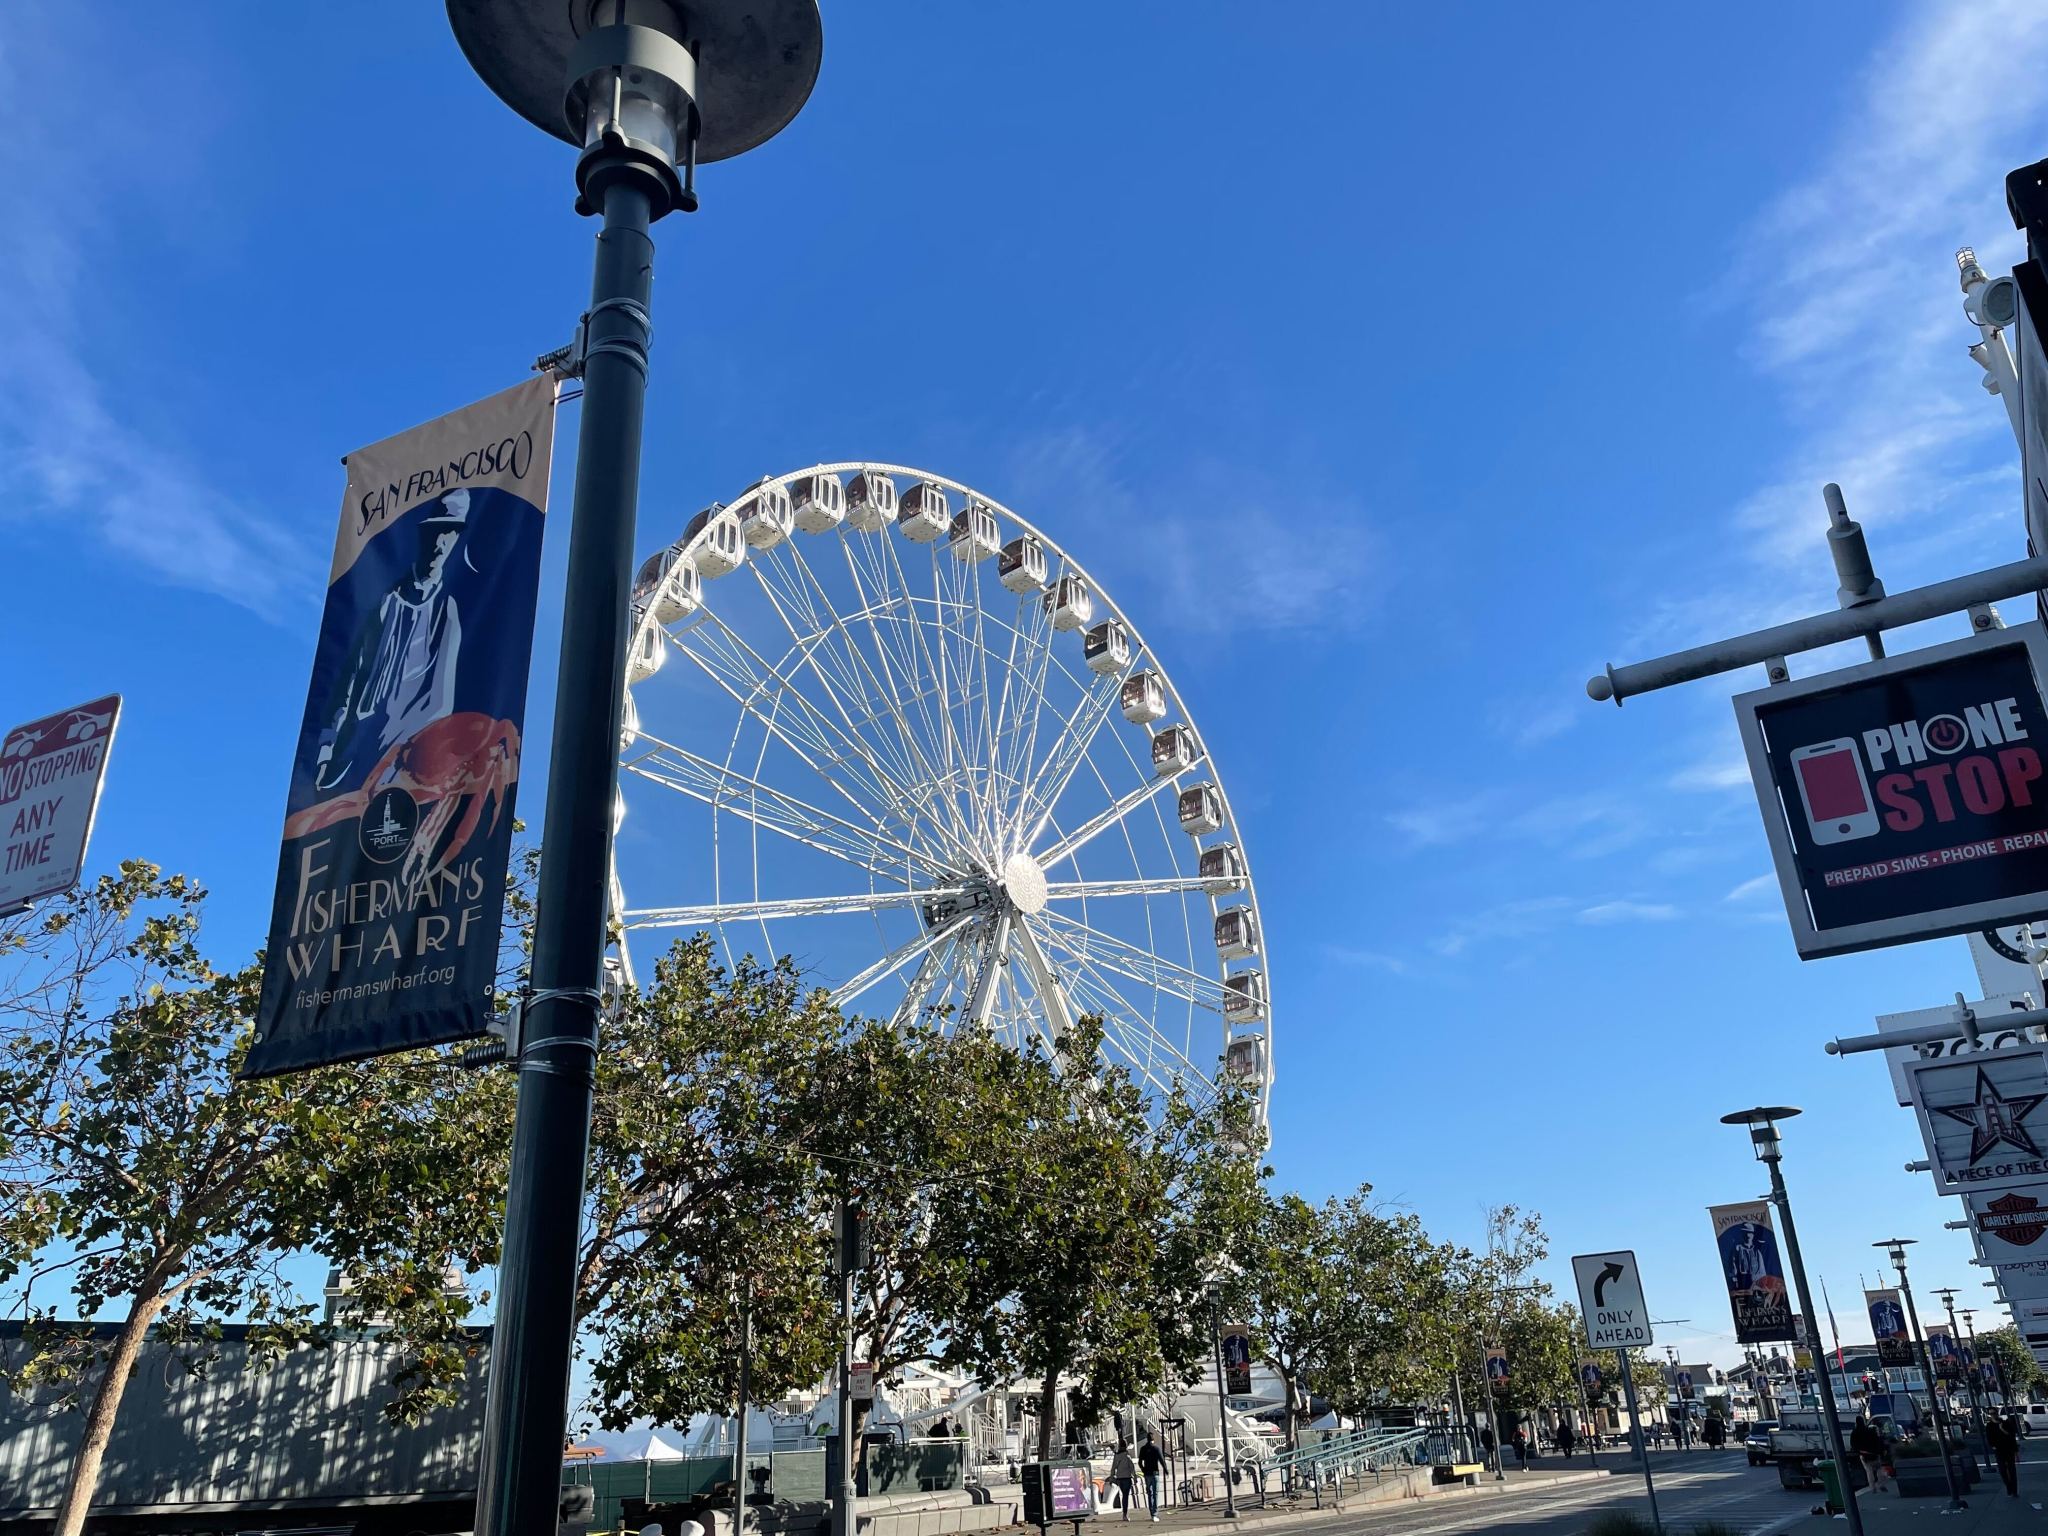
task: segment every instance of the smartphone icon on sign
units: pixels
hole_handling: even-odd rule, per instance
[[[1831,844],[1867,837],[1881,830],[1858,748],[1853,738],[1841,738],[1793,749],[1790,758],[1814,843]]]

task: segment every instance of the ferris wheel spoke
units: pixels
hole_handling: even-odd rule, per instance
[[[863,744],[838,732],[801,692],[787,686],[766,662],[715,615],[707,615],[711,627],[698,627],[669,638],[773,736],[866,818],[880,822],[876,805],[863,800],[846,781],[850,779],[897,818],[897,824],[907,831],[922,825],[936,829],[936,823],[917,815],[922,801],[909,787],[890,779]],[[779,706],[792,701],[797,708],[793,719],[783,715]],[[926,849],[927,856],[936,859],[953,850]],[[833,773],[827,763],[860,772]]]
[[[833,604],[819,577],[794,540],[786,540],[749,565],[796,644],[805,646],[805,660],[829,695],[849,734],[870,745],[877,755],[890,758],[885,771],[894,783],[909,785],[930,777],[903,753],[904,734],[900,731],[892,742],[887,732],[877,731],[872,742],[866,732],[886,715],[895,718],[895,706]],[[769,573],[784,579],[784,553],[797,572],[779,592]],[[800,612],[811,626],[811,634],[801,635],[785,609]],[[838,688],[825,678],[819,652],[831,657]],[[858,700],[859,720],[849,712],[843,695]],[[836,638],[836,646],[823,643],[828,632]]]
[[[868,546],[875,541],[863,537],[858,557],[853,536],[842,536],[841,547],[867,629],[886,684],[893,717],[906,753],[922,767],[922,783],[942,790],[950,781],[932,754],[937,733],[910,646],[892,643],[893,632],[907,625],[915,630],[917,622],[907,591],[892,593],[885,568]],[[948,836],[964,848],[966,842],[955,814],[949,788],[926,806],[935,824],[946,820]],[[923,721],[926,737],[920,738],[911,717],[912,703]],[[910,701],[906,703],[902,682],[909,685]],[[943,804],[949,813],[941,819],[937,808]],[[869,566],[865,581],[860,567]],[[881,619],[887,618],[888,637]],[[887,534],[880,537],[886,548]]]
[[[1205,892],[1208,884],[1201,877],[1166,877],[1048,882],[1047,900],[1083,900],[1130,896],[1148,897]]]
[[[716,809],[727,810],[757,825],[854,864],[880,878],[903,880],[909,867],[920,869],[929,877],[950,884],[955,877],[950,867],[874,828],[863,827],[833,815],[726,766],[713,763],[673,744],[664,743],[621,766],[628,772],[688,795]],[[642,733],[642,741],[656,740]]]
[[[1156,1090],[1168,1091],[1176,1079],[1202,1080],[1203,1076],[1182,1052],[1146,1021],[1143,1010],[1135,1008],[1119,989],[1091,965],[1082,961],[1068,979],[1076,996],[1103,1019],[1106,1038],[1114,1040],[1124,1061]]]
[[[905,988],[903,996],[895,1008],[891,1021],[892,1027],[900,1029],[912,1026],[920,1022],[925,1005],[938,978],[945,973],[946,963],[957,944],[957,938],[953,938],[927,952]]]
[[[1218,975],[1198,972],[1168,960],[1150,950],[1121,940],[1061,914],[1047,911],[1030,920],[1042,928],[1045,942],[1103,969],[1117,973],[1221,1015],[1224,1002],[1223,985]]]
[[[1156,777],[1126,793],[1072,831],[1062,836],[1049,848],[1034,856],[1043,868],[1050,869],[1070,858],[1102,832],[1120,823],[1133,811],[1158,798],[1162,792],[1174,787],[1175,781],[1167,777]]]
[[[1121,695],[1121,679],[1112,674],[1095,680],[1097,686],[1085,692],[1068,719],[1042,772],[1033,776],[1038,787],[1029,791],[1037,813],[1019,847],[1029,847],[1038,840],[1088,753]]]
[[[950,941],[975,918],[976,914],[971,911],[961,913],[943,927],[923,932],[880,958],[832,993],[832,1001],[841,1008],[913,960],[936,950]]]
[[[1022,818],[1031,765],[1036,761],[1039,729],[1047,704],[1046,687],[1052,664],[1055,634],[1048,603],[1042,600],[1033,605],[1038,609],[1038,622],[1030,626],[1026,634],[1026,652],[1019,671],[1023,684],[1010,743],[1010,781],[1016,792],[1009,805],[1013,817]]]
[[[944,669],[934,655],[932,637],[926,626],[918,622],[914,599],[894,539],[885,539],[882,546],[905,600],[904,615],[913,643],[908,649],[914,659],[922,655],[922,671],[915,675],[920,684],[930,681],[929,695],[937,704],[936,732],[945,768],[943,800],[963,841],[971,844],[971,833],[965,824],[957,795],[963,769],[953,719],[946,697]],[[938,581],[934,564],[934,591]],[[936,544],[931,558],[937,562]],[[927,695],[920,686],[920,699]]]
[[[890,890],[834,896],[731,902],[653,908],[617,909],[624,928],[642,929],[715,926],[721,922],[766,921],[839,914],[870,915],[882,910],[970,894],[967,886]]]

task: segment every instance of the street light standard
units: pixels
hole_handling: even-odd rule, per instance
[[[1979,1377],[1980,1385],[1990,1390],[1995,1390],[2002,1401],[2006,1396],[2002,1367],[1996,1356],[1992,1358],[1993,1370],[1991,1381],[1983,1380],[1983,1369],[1984,1359],[1980,1352],[1974,1328],[1975,1308],[1963,1308],[1958,1312],[1967,1327],[1971,1357],[1971,1367]],[[1985,1407],[1987,1417],[1990,1405],[1987,1400]]]
[[[1956,1360],[1958,1371],[1962,1369],[1961,1352],[1962,1334],[1955,1305],[1956,1287],[1934,1289],[1930,1294],[1940,1299],[1945,1307],[1949,1324],[1952,1357]],[[1984,1409],[1979,1394],[1974,1362],[1974,1350],[1973,1357],[1966,1379],[1972,1411],[1980,1431],[1984,1423]]]
[[[1748,1127],[1755,1157],[1769,1168],[1772,1198],[1783,1221],[1787,1259],[1803,1314],[1810,1320],[1819,1316],[1813,1307],[1786,1185],[1781,1172],[1782,1146],[1776,1122],[1796,1117],[1802,1111],[1791,1106],[1760,1106],[1722,1116],[1723,1123]],[[1863,1536],[1862,1518],[1850,1479],[1850,1463],[1842,1436],[1831,1372],[1824,1369],[1816,1372],[1820,1383],[1824,1423],[1831,1454],[1836,1467],[1851,1536]]]
[[[556,1528],[574,1325],[576,1261],[594,1081],[633,547],[649,342],[653,223],[673,209],[695,211],[694,166],[744,153],[781,131],[807,101],[822,59],[822,22],[813,0],[447,0],[450,25],[469,63],[494,93],[539,128],[578,147],[576,209],[603,217],[581,347],[583,397],[535,930],[503,1244],[476,1518],[477,1536],[520,1536]]]
[[[1871,1246],[1887,1250],[1889,1259],[1898,1272],[1900,1291],[1905,1301],[1912,1338],[1928,1389],[1945,1475],[1950,1492],[1952,1510],[1967,1507],[1957,1483],[1947,1435],[1947,1423],[1942,1404],[1942,1396],[1932,1369],[1931,1360],[1917,1316],[1917,1307],[1911,1294],[1907,1276],[1905,1247],[1918,1241],[1910,1238],[1893,1238],[1876,1242]]]
[[[1218,1422],[1225,1497],[1224,1518],[1233,1520],[1238,1517],[1234,1499],[1234,1482],[1228,1418],[1227,1386],[1220,1334],[1221,1303],[1225,1282],[1221,1274],[1210,1278],[1204,1285],[1210,1307],[1212,1330],[1212,1343],[1217,1379],[1219,1418]]]

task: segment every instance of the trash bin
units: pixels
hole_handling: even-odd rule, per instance
[[[1842,1483],[1836,1462],[1830,1458],[1821,1458],[1813,1464],[1825,1490],[1829,1514],[1846,1513],[1846,1505]]]

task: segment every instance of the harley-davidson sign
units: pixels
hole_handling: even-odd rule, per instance
[[[1979,1233],[1996,1236],[2005,1242],[2022,1247],[2032,1247],[2048,1230],[2048,1213],[2036,1198],[2014,1191],[1989,1201],[1977,1219]]]

